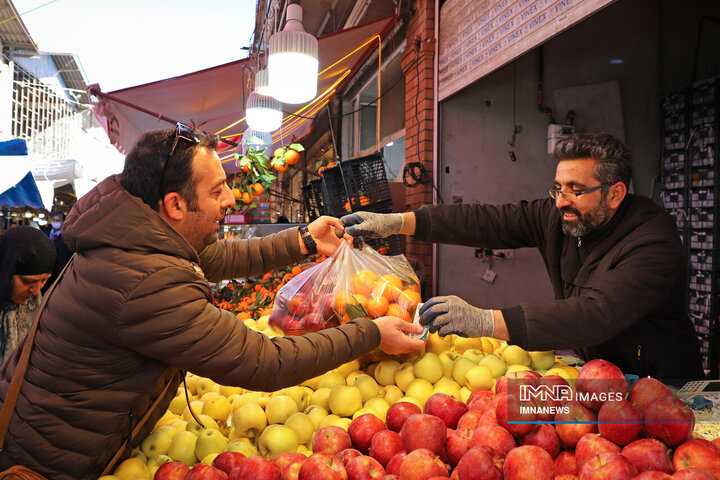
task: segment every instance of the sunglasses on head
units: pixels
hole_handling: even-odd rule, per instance
[[[173,156],[180,141],[183,140],[193,145],[200,143],[200,139],[195,134],[193,129],[179,122],[176,125],[173,143],[161,172],[160,181],[161,199],[165,194],[165,174],[173,158]]]

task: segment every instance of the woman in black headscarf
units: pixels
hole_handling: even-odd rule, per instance
[[[25,337],[33,322],[41,301],[40,291],[54,270],[56,261],[56,248],[46,235],[38,229],[23,226],[10,229],[0,236],[0,362],[3,364]]]

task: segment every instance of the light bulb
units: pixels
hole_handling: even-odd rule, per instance
[[[280,104],[277,100],[271,97],[261,95],[253,91],[248,98],[246,108],[246,121],[249,127],[260,132],[271,132],[277,130],[282,125],[282,112]]]
[[[284,103],[293,104],[305,103],[313,99],[317,93],[318,57],[318,42],[314,36],[305,32],[302,25],[302,7],[297,4],[289,4],[287,8],[287,20],[283,30],[272,35],[269,40],[268,71],[269,86],[274,98]]]

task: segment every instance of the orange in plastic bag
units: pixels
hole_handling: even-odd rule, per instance
[[[269,320],[270,327],[287,335],[298,335],[339,325],[361,317],[373,319],[384,316],[395,316],[411,322],[418,305],[421,301],[419,280],[404,256],[385,257],[366,245],[355,249],[343,242],[333,256],[296,276],[278,291]]]

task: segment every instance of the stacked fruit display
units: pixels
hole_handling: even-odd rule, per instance
[[[439,337],[431,334],[424,351],[365,365],[356,360],[299,385],[271,393],[246,391],[216,384],[210,380],[189,374],[187,380],[192,408],[205,429],[192,416],[182,389],[134,457],[123,462],[107,480],[158,479],[344,479],[395,478],[415,480],[437,477],[531,479],[720,478],[720,441],[692,437],[694,418],[692,411],[661,383],[649,377],[638,381],[628,390],[624,375],[616,366],[601,359],[587,363],[580,371],[557,360],[552,352],[529,352],[490,338]],[[522,385],[555,387],[565,394],[572,390],[572,397],[557,399],[536,395],[530,400],[518,398],[518,387]],[[536,407],[534,411],[519,411],[517,406]]]

